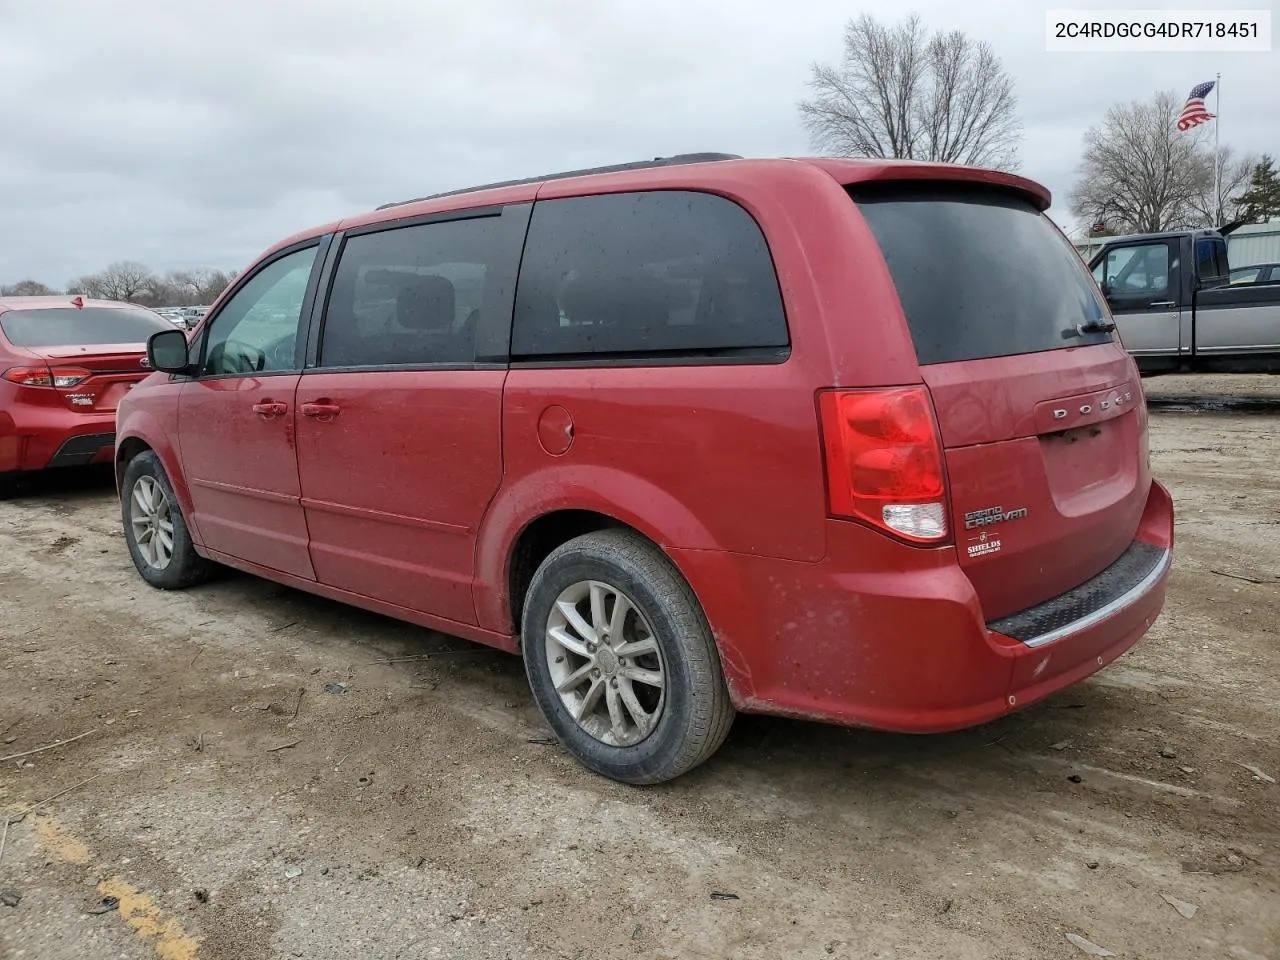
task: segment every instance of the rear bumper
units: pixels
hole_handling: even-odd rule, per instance
[[[987,624],[973,588],[957,563],[954,548],[925,550],[903,547],[856,525],[830,521],[828,559],[815,565],[700,551],[670,551],[702,600],[717,639],[735,704],[744,711],[787,715],[902,732],[941,732],[979,724],[1037,701],[1092,674],[1127,651],[1151,627],[1163,605],[1173,543],[1173,511],[1167,490],[1153,482],[1136,537],[1139,564],[1102,572],[1089,583],[1015,617]]]
[[[0,473],[36,471],[50,468],[86,465],[110,460],[113,454],[115,423],[114,412],[98,415],[87,415],[53,409],[15,404],[0,414]]]
[[[115,432],[84,434],[69,437],[60,445],[46,466],[48,468],[78,466],[83,466],[102,461],[114,450]]]

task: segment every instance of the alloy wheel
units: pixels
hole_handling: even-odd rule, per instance
[[[615,586],[597,580],[577,582],[561,592],[548,617],[544,645],[551,678],[563,706],[579,726],[595,739],[612,746],[630,746],[641,742],[655,729],[665,705],[666,669],[660,646],[649,623],[633,602]]]
[[[159,482],[153,476],[141,476],[133,487],[130,503],[130,522],[134,540],[142,557],[148,565],[158,570],[165,569],[172,559],[174,526],[169,500]]]

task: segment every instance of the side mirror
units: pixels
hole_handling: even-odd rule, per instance
[[[157,332],[147,340],[147,358],[151,369],[173,374],[181,374],[190,372],[188,341],[183,331],[175,329]]]

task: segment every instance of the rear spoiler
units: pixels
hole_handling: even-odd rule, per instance
[[[1035,181],[1013,174],[981,168],[961,165],[918,161],[874,159],[838,159],[816,158],[806,160],[825,171],[844,186],[851,187],[884,183],[927,182],[942,184],[966,184],[1006,189],[1031,200],[1041,212],[1048,210],[1053,197],[1048,189]]]

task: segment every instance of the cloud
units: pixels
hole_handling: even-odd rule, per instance
[[[795,110],[814,60],[834,61],[850,6],[835,0],[811,0],[800,7],[761,0],[650,0],[644,4],[592,3],[585,0],[474,0],[470,3],[309,0],[225,0],[215,5],[134,0],[127,5],[61,0],[0,5],[0,93],[6,132],[0,140],[0,200],[6,242],[0,246],[0,282],[31,276],[56,284],[120,258],[139,259],[159,269],[197,265],[243,268],[260,250],[297,230],[394,200],[481,182],[687,151],[722,150],[750,155],[802,155],[809,149]],[[1025,128],[1021,170],[1054,190],[1060,220],[1084,129],[1114,101],[1144,98],[1156,89],[1186,89],[1226,66],[1223,139],[1243,151],[1275,150],[1280,138],[1280,115],[1269,102],[1276,72],[1275,56],[1046,54],[1042,11],[980,0],[964,5],[932,1],[915,5],[928,24],[959,29],[991,43],[1016,78]]]

